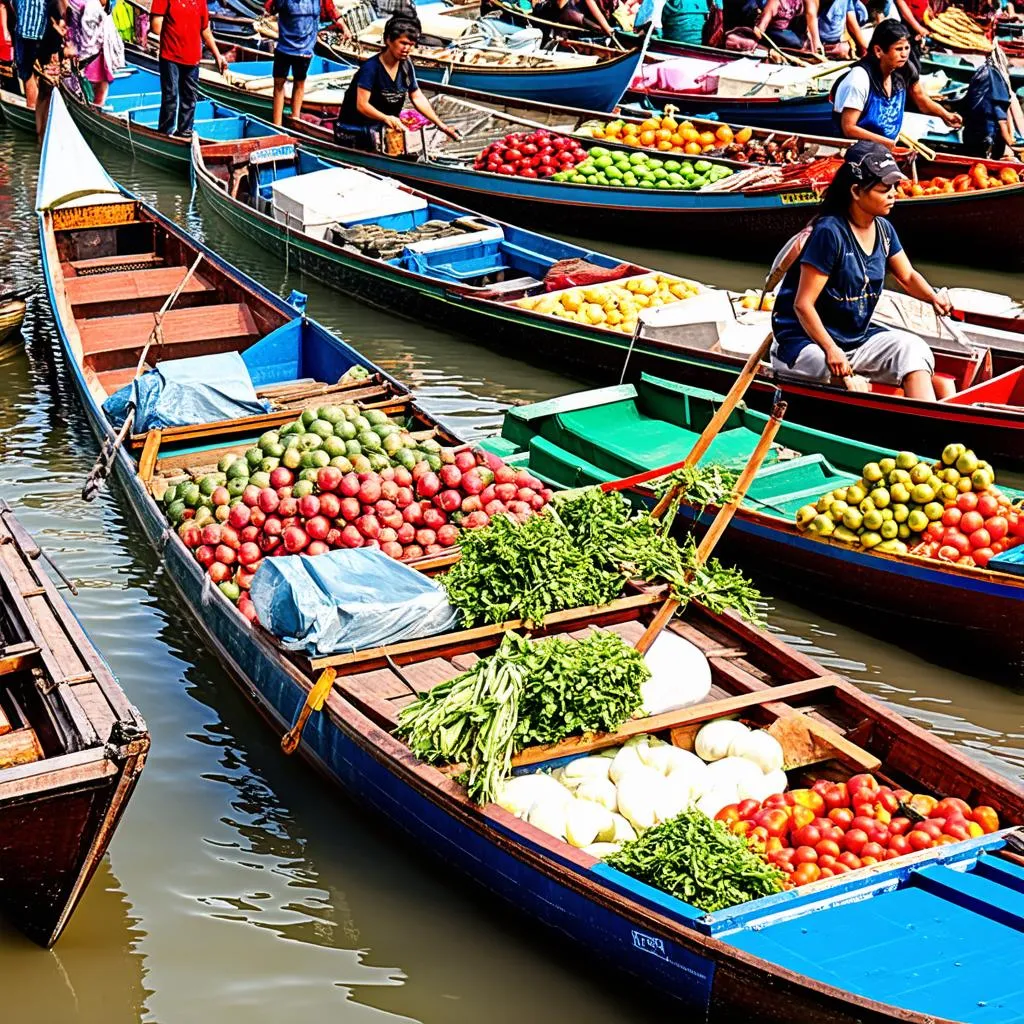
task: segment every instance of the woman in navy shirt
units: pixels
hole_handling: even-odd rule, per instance
[[[435,113],[429,101],[419,88],[410,55],[420,36],[420,25],[414,15],[398,12],[387,21],[383,34],[385,48],[382,53],[371,58],[362,65],[347,89],[335,127],[336,138],[342,143],[369,150],[375,149],[373,133],[385,125],[398,130],[405,130],[399,117],[407,96],[414,108],[453,140],[459,137],[456,130],[446,125]]]
[[[935,400],[934,356],[926,342],[910,332],[886,328],[870,323],[889,270],[908,294],[932,304],[940,314],[948,315],[952,308],[948,298],[940,297],[911,265],[887,217],[896,199],[895,184],[904,177],[890,154],[878,143],[864,141],[853,144],[829,187],[799,259],[786,274],[778,294],[773,315],[772,362],[777,371],[823,382],[857,376],[902,388],[908,398]]]

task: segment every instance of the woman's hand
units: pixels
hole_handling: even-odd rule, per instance
[[[945,289],[943,289],[933,295],[932,304],[937,313],[942,316],[950,316],[954,310],[954,306]]]
[[[835,343],[831,343],[825,350],[825,356],[828,367],[833,376],[844,378],[853,375],[853,370],[844,351]]]
[[[404,131],[405,127],[399,116],[389,116],[384,118],[384,123],[389,127],[395,130]]]
[[[461,139],[461,135],[458,130],[444,123],[440,123],[437,127],[453,141],[458,141]]]
[[[953,112],[945,112],[942,117],[947,126],[956,129],[962,128],[963,120],[960,114]]]

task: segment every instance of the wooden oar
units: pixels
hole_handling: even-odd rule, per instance
[[[696,565],[701,566],[707,561],[729,523],[742,502],[777,434],[786,410],[786,403],[777,393],[771,416],[765,425],[763,432],[736,485],[731,500],[723,505],[697,548]],[[668,598],[660,608],[635,646],[641,654],[646,653],[679,608],[680,602],[675,598]]]
[[[936,153],[918,140],[913,138],[904,132],[900,132],[896,140],[916,152],[927,160],[932,161],[936,159]]]
[[[300,710],[295,723],[281,739],[281,749],[287,755],[293,754],[299,747],[303,730],[312,712],[322,710],[325,702],[330,693],[337,674],[337,670],[329,666],[322,672],[317,681],[311,689],[304,704]]]

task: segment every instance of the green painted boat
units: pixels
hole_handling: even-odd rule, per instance
[[[24,96],[7,88],[0,88],[0,109],[6,122],[15,128],[36,134],[35,114],[33,109],[27,106]]]
[[[777,439],[720,545],[724,553],[754,573],[771,592],[791,597],[833,620],[841,613],[865,629],[948,662],[958,661],[1010,684],[1024,680],[1024,577],[993,561],[988,569],[951,564],[917,556],[880,553],[797,530],[795,512],[830,491],[859,481],[863,467],[895,452],[784,420]],[[643,374],[637,382],[583,392],[507,410],[501,435],[484,442],[487,448],[513,464],[524,465],[554,489],[604,484],[683,460],[723,399],[721,394]],[[738,470],[747,462],[768,418],[741,405],[731,415],[703,461]],[[717,509],[682,504],[680,521],[705,529]],[[653,503],[653,491],[640,487],[628,493],[634,502]],[[1003,488],[1007,496],[1023,497],[1020,491]]]

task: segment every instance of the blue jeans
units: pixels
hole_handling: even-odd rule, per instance
[[[160,58],[159,67],[161,90],[161,101],[158,128],[160,133],[182,135],[191,133],[193,125],[198,92],[199,67],[182,65]]]

